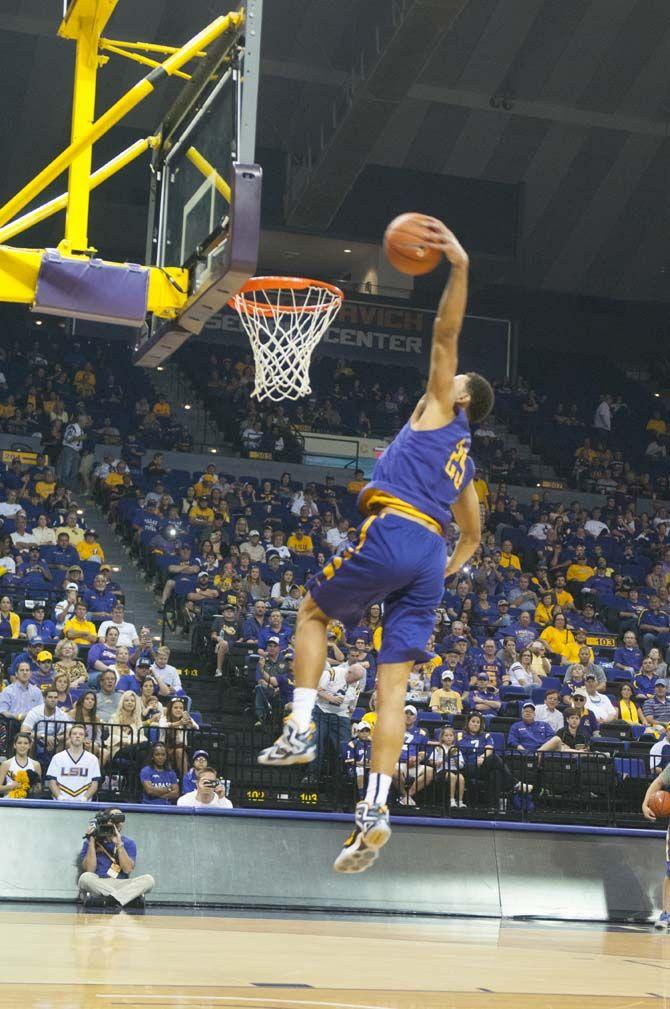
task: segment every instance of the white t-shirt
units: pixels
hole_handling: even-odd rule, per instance
[[[22,730],[33,732],[35,726],[39,723],[51,722],[55,723],[62,722],[71,722],[72,720],[65,710],[57,707],[54,714],[50,716],[45,715],[45,709],[44,704],[40,704],[29,710],[22,722],[21,727]],[[47,727],[49,726],[40,725],[38,732],[38,736],[41,740],[46,736],[53,736],[56,730],[56,726]]]
[[[601,693],[591,696],[586,692],[586,697],[585,706],[587,710],[592,711],[598,720],[605,720],[613,718],[616,714],[616,710],[607,696]]]
[[[611,428],[611,409],[609,405],[606,401],[602,401],[597,408],[595,412],[593,424],[594,428],[610,432]]]
[[[55,529],[47,527],[34,526],[32,533],[34,541],[39,545],[55,545],[56,543]]]
[[[25,531],[23,533],[15,532],[11,533],[11,539],[14,546],[21,544],[28,544],[35,545],[36,542],[34,537],[31,532]]]
[[[334,552],[338,550],[341,546],[347,542],[348,538],[348,529],[343,532],[336,528],[334,528],[329,530],[326,536],[326,541],[333,551]]]
[[[98,758],[93,754],[85,750],[75,759],[67,749],[53,755],[46,773],[46,780],[52,779],[56,781],[60,788],[58,801],[86,802],[85,794],[91,783],[102,778]]]
[[[176,691],[182,690],[182,685],[179,673],[175,667],[169,664],[160,669],[155,662],[150,668],[150,673],[155,676],[160,678],[171,690]]]
[[[111,627],[115,627],[119,630],[118,646],[123,646],[131,648],[138,639],[138,634],[135,625],[126,621],[122,621],[119,625],[112,620],[104,620],[101,624],[98,630],[99,640],[104,643],[107,630]]]
[[[585,522],[584,527],[585,531],[596,538],[602,533],[609,530],[606,524],[596,519],[590,519]]]
[[[328,666],[324,671],[317,687],[343,698],[342,704],[337,705],[318,698],[315,705],[325,713],[335,714],[341,717],[350,718],[365,680],[360,680],[349,685],[346,681],[346,674],[350,667],[347,661],[333,667]]]
[[[9,555],[0,558],[0,569],[3,569],[5,573],[15,574],[16,570],[16,565],[14,559]]]
[[[526,671],[521,662],[516,661],[509,667],[508,674],[511,686],[525,687],[530,686],[533,682],[532,671]]]
[[[16,502],[12,503],[4,501],[0,503],[0,516],[7,517],[12,517],[18,512],[22,510],[22,505]]]
[[[218,796],[214,793],[210,802],[203,802],[197,798],[196,790],[183,794],[177,801],[177,806],[182,806],[204,808],[224,808],[228,809],[233,808],[232,802],[225,797]]]
[[[550,710],[546,704],[536,706],[535,716],[537,721],[548,723],[555,732],[557,732],[564,728],[564,717],[561,712],[556,709]]]

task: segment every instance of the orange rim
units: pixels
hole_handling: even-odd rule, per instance
[[[269,276],[250,278],[236,294],[228,302],[228,306],[253,314],[272,316],[278,311],[283,313],[292,314],[321,313],[331,308],[332,300],[316,305],[307,305],[291,304],[276,306],[261,303],[245,297],[246,294],[287,290],[302,291],[312,288],[319,288],[331,294],[333,298],[341,303],[344,299],[344,293],[336,286],[323,281],[297,277]]]

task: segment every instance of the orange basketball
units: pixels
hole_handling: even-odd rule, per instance
[[[440,223],[434,218],[418,213],[406,213],[397,217],[390,222],[384,234],[383,243],[384,252],[391,265],[398,271],[411,276],[426,274],[436,269],[444,255],[438,250],[430,248],[426,244],[435,239],[435,235],[431,228]]]
[[[648,805],[651,810],[657,818],[666,818],[670,816],[670,792],[661,790],[654,793],[649,800]]]

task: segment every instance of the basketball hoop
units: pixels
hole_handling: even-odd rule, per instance
[[[250,279],[228,304],[237,310],[252,347],[255,365],[255,380],[254,395],[260,400],[266,398],[276,401],[287,399],[294,400],[310,394],[309,368],[313,351],[341,307],[344,295],[340,289],[323,281],[289,277],[260,277]]]

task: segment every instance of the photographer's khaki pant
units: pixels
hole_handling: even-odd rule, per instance
[[[123,906],[152,890],[155,884],[154,878],[147,874],[127,879],[116,879],[108,877],[100,877],[91,872],[85,872],[79,877],[78,886],[80,891],[102,896],[111,896]]]

